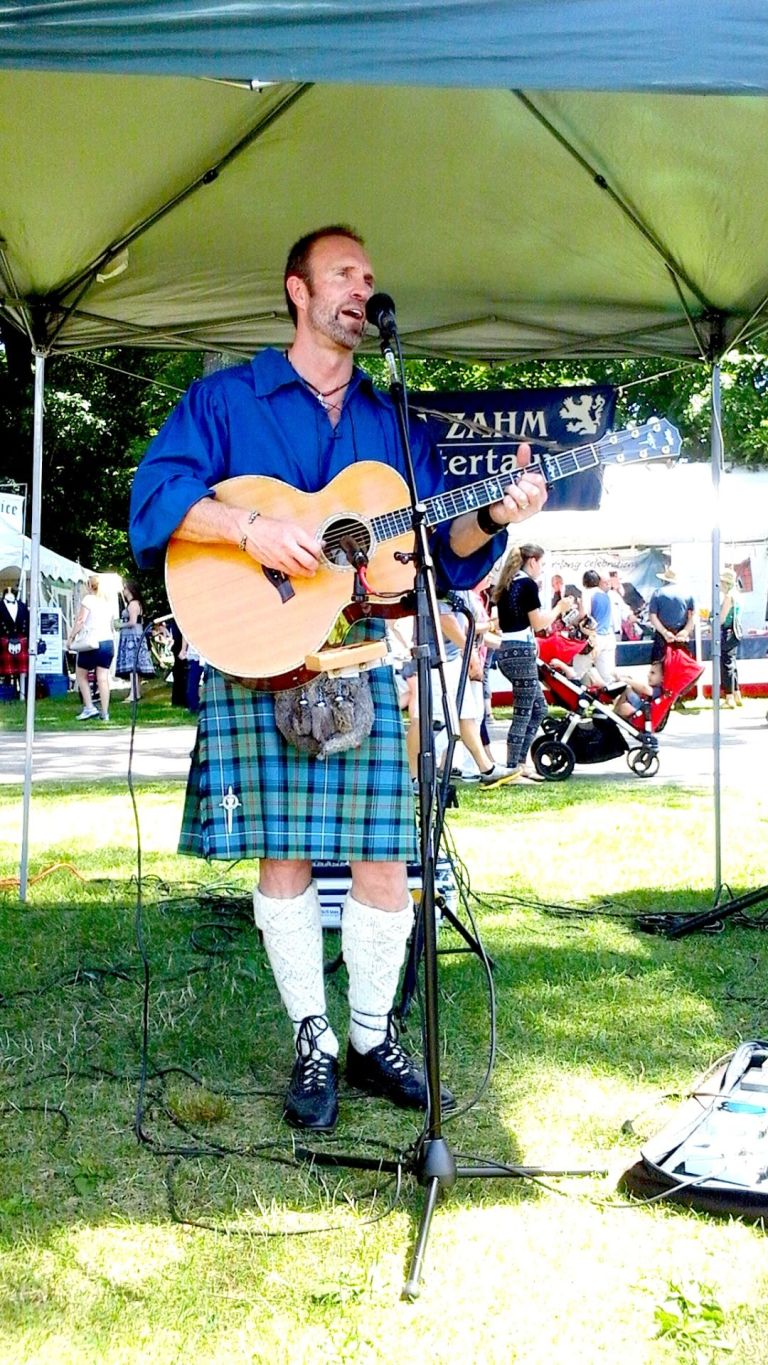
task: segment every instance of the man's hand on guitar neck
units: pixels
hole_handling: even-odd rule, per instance
[[[258,515],[252,520],[250,509],[226,504],[213,498],[204,498],[191,507],[174,533],[180,539],[203,543],[224,543],[244,548],[243,552],[264,566],[292,576],[313,576],[317,570],[323,547],[312,534],[296,522]]]
[[[488,508],[489,519],[497,524],[499,531],[511,524],[524,521],[542,509],[547,499],[546,483],[540,473],[525,473],[507,489],[503,498]],[[466,556],[488,542],[488,536],[478,526],[476,513],[471,512],[458,517],[451,525],[451,547],[459,556]],[[531,451],[529,444],[522,444],[517,451],[517,464],[522,469],[530,463]]]

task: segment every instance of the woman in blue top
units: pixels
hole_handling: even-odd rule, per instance
[[[590,615],[595,622],[596,638],[596,652],[594,666],[605,684],[616,682],[616,638],[613,625],[613,612],[610,598],[606,589],[609,581],[607,576],[592,569],[584,572],[582,583],[585,590],[583,598],[583,608],[585,613]]]

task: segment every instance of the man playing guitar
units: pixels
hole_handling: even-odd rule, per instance
[[[310,875],[313,861],[350,863],[353,878],[342,916],[342,949],[348,971],[350,1021],[345,1073],[351,1084],[405,1107],[426,1107],[426,1079],[396,1038],[391,1011],[413,917],[405,864],[418,857],[413,802],[393,673],[382,666],[371,673],[375,720],[369,737],[357,747],[319,759],[287,744],[275,726],[274,698],[214,669],[205,684],[179,851],[213,859],[259,858],[254,912],[284,1006],[293,1024],[296,1058],[285,1102],[285,1118],[296,1127],[332,1132],[337,1116],[338,1043],[326,1015],[320,902]],[[160,562],[169,540],[235,551],[260,567],[277,594],[317,574],[323,555],[322,540],[298,520],[228,503],[216,496],[212,486],[240,475],[264,475],[312,495],[358,461],[376,461],[405,474],[394,405],[352,362],[364,335],[366,303],[374,288],[373,270],[360,236],[338,224],[306,235],[290,250],[283,283],[296,335],[284,354],[268,348],[247,362],[195,382],[152,443],[135,477],[131,508],[131,539],[141,567]],[[474,586],[506,549],[505,527],[540,511],[547,494],[539,474],[525,474],[493,505],[463,514],[433,531],[431,546],[441,588]],[[410,434],[420,498],[442,492],[442,464],[423,424],[413,421]],[[245,602],[209,601],[207,613],[248,612]]]

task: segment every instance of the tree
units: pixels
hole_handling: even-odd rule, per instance
[[[197,352],[159,352],[117,348],[104,352],[55,356],[47,361],[42,516],[42,541],[84,565],[136,575],[127,535],[128,508],[132,475],[151,437],[192,380],[204,371],[204,355]],[[488,389],[610,383],[618,388],[617,426],[659,413],[680,427],[684,455],[690,459],[709,459],[709,369],[703,365],[673,361],[666,367],[657,360],[556,360],[485,364],[432,359],[407,362],[408,383],[411,390]],[[750,353],[731,354],[722,365],[723,425],[726,457],[732,464],[768,464],[768,417],[764,413],[768,381],[768,357]],[[32,455],[32,375],[28,349],[6,333],[0,351],[0,416],[5,436],[4,478],[30,485]],[[142,575],[142,587],[153,610],[165,603],[161,575]],[[388,382],[384,361],[370,354],[361,363],[384,388]]]

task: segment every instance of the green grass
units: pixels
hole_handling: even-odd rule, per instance
[[[671,940],[639,932],[635,912],[710,909],[713,870],[711,795],[636,784],[571,780],[561,785],[465,792],[449,826],[470,875],[482,938],[495,963],[499,1059],[481,1103],[445,1128],[456,1154],[560,1167],[606,1168],[607,1174],[549,1181],[550,1189],[517,1180],[460,1182],[438,1204],[428,1243],[422,1296],[411,1306],[399,1300],[423,1196],[407,1180],[394,1213],[371,1225],[392,1196],[386,1179],[296,1164],[279,1111],[291,1055],[287,1032],[249,915],[250,868],[203,865],[173,854],[183,792],[175,782],[138,786],[144,880],[143,932],[151,969],[149,1062],[143,1145],[132,1131],[141,1051],[142,972],[135,941],[135,833],[130,803],[122,784],[36,788],[32,812],[31,876],[58,862],[72,865],[36,880],[23,906],[11,887],[0,894],[0,1107],[0,1362],[89,1362],[372,1362],[440,1360],[540,1363],[754,1361],[768,1357],[764,1237],[760,1228],[661,1205],[628,1209],[616,1185],[644,1139],[658,1130],[701,1070],[740,1041],[766,1032],[763,934],[727,920],[724,933]],[[475,955],[440,956],[441,1042],[445,1078],[462,1097],[472,1094],[484,1071],[489,1035],[486,989]],[[737,891],[768,883],[768,799],[756,788],[724,797],[724,876]],[[343,1092],[338,1138],[316,1145],[356,1153],[406,1149],[419,1133],[413,1117]],[[0,877],[15,875],[19,829],[19,789],[0,789]],[[329,977],[329,1012],[343,1031],[345,1016],[343,972]],[[168,1148],[194,1149],[178,1159],[161,1154]],[[408,1040],[419,1039],[414,1010]],[[459,945],[446,929],[440,946]],[[174,1222],[175,1213],[207,1227]]]
[[[171,706],[171,689],[163,679],[144,680],[142,688],[142,698],[138,707],[138,723],[142,725],[189,725],[195,723],[195,718],[184,708]],[[37,731],[79,730],[84,722],[78,723],[76,717],[82,706],[79,692],[73,691],[62,697],[37,699],[35,707],[35,725]],[[24,730],[26,723],[26,704],[20,701],[0,703],[0,731]],[[128,689],[114,690],[110,705],[110,724],[126,727],[131,725],[133,707],[122,703]]]

